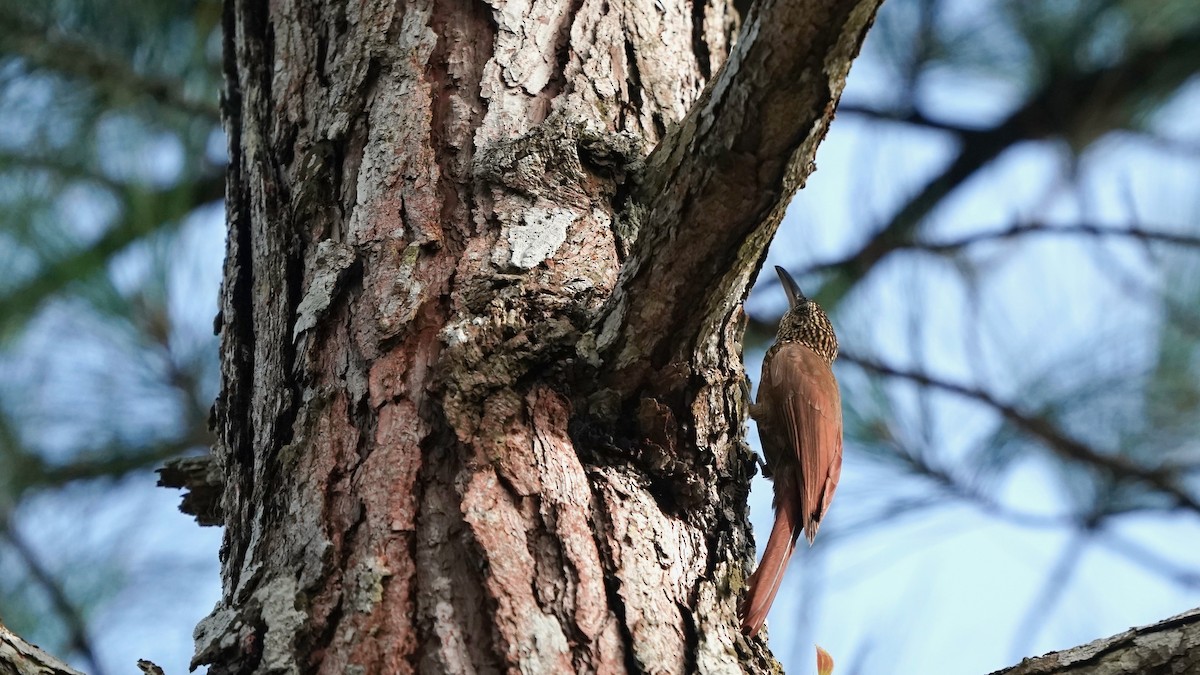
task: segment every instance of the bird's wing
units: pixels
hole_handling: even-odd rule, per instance
[[[777,391],[787,393],[777,399],[782,408],[776,418],[783,421],[788,439],[795,454],[800,490],[800,521],[810,545],[832,500],[840,475],[842,459],[842,414],[838,386],[829,365],[809,348],[799,344],[787,344],[781,346],[772,360],[771,373]]]

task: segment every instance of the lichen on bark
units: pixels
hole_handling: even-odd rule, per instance
[[[356,4],[228,1],[225,112],[231,139],[228,248],[222,306],[223,389],[216,416],[225,536],[222,601],[200,628],[196,661],[214,672],[729,672],[770,663],[764,644],[742,639],[734,616],[743,570],[753,557],[744,501],[754,464],[743,442],[740,305],[777,221],[766,215],[801,181],[830,116],[845,68],[826,66],[841,44],[857,45],[876,2],[767,3],[724,71],[739,19],[731,5],[714,0],[695,7],[655,0],[508,3],[425,0],[398,5],[376,0]],[[726,116],[714,96],[740,100],[781,73],[814,81],[790,125],[769,119],[781,156],[746,159],[735,126],[763,126],[748,107]],[[755,41],[795,12],[830,19],[800,50],[740,76],[737,69],[756,60]],[[734,199],[729,191],[743,162],[770,194]],[[688,200],[720,205],[709,212],[689,210]]]

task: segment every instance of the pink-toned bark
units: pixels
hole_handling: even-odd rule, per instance
[[[741,441],[746,408],[741,396],[740,304],[789,196],[803,181],[878,0],[760,3],[733,47],[740,19],[730,3],[650,0],[494,1],[421,0],[407,4],[229,0],[226,9],[228,85],[223,105],[230,130],[229,235],[221,318],[223,389],[216,411],[225,526],[222,601],[198,629],[197,658],[214,672],[737,672],[770,667],[764,643],[741,637],[735,609],[752,553],[744,502],[754,462]]]

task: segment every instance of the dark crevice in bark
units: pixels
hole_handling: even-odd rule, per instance
[[[612,426],[604,421],[587,415],[576,413],[569,422],[567,431],[572,444],[584,467],[588,469],[610,465],[619,459],[632,456],[629,439],[622,439],[620,448],[614,436]],[[585,404],[577,409],[587,409]]]
[[[481,96],[481,72],[492,49],[479,49],[480,59],[470,63],[469,77],[455,76],[448,69],[449,59],[459,37],[451,34],[451,27],[460,26],[464,32],[474,28],[485,34],[481,39],[493,46],[498,28],[486,3],[466,2],[465,8],[453,6],[456,1],[438,3],[429,21],[438,38],[425,70],[433,97],[430,141],[439,165],[439,192],[442,197],[440,222],[445,223],[465,222],[469,228],[460,232],[452,227],[442,229],[439,245],[446,245],[449,254],[457,258],[465,248],[470,235],[469,227],[475,207],[469,171],[475,154],[474,135],[483,120],[485,109]],[[460,138],[452,138],[451,116],[454,112],[452,96],[455,92],[470,103],[469,125]],[[466,210],[465,218],[455,213],[460,207]]]
[[[232,3],[226,3],[222,15],[222,68],[225,86],[222,88],[220,106],[222,113],[222,121],[227,137],[227,144],[229,151],[229,173],[239,165],[237,160],[241,154],[240,118],[242,105],[242,99],[238,77],[238,67],[236,55],[236,26],[237,22],[235,9]]]
[[[269,7],[255,3],[246,3],[243,15],[243,27],[248,51],[257,51],[256,58],[244,60],[251,69],[248,78],[257,81],[259,109],[243,111],[243,121],[256,128],[254,132],[263,144],[256,156],[242,157],[243,161],[257,166],[263,181],[264,198],[268,203],[267,211],[263,215],[286,212],[283,190],[288,184],[280,160],[290,148],[291,143],[280,143],[272,132],[272,119],[270,113],[274,105],[272,68],[275,61],[274,27],[269,18]],[[271,228],[267,223],[248,222],[251,233],[258,228],[261,241],[251,238],[251,244],[276,253],[276,259],[254,269],[252,276],[271,276],[270,265],[281,265],[282,288],[267,290],[282,293],[287,315],[286,326],[294,325],[294,311],[300,297],[303,278],[303,264],[296,233]],[[255,448],[256,452],[267,455],[262,464],[273,463],[282,448],[292,440],[299,398],[299,384],[290,378],[284,386],[290,396],[281,396],[274,417],[267,426],[274,432],[266,440],[270,447]],[[291,339],[282,339],[271,344],[280,363],[267,366],[278,366],[282,373],[292,372],[295,359],[295,345]],[[260,491],[276,509],[281,509],[280,474],[267,470],[261,477],[272,484],[259,484]],[[260,297],[254,297],[254,310],[249,315],[258,323],[257,316],[269,311]],[[283,522],[269,517],[266,522]]]
[[[281,191],[288,206],[294,208],[293,201],[296,195],[296,191],[305,187],[302,182],[303,178],[297,176],[297,171],[287,172],[284,167],[291,167],[296,159],[299,134],[300,130],[297,124],[289,122],[276,122],[282,129],[275,140],[275,152],[272,157],[277,177],[280,181]]]
[[[359,114],[347,133],[344,142],[334,144],[343,150],[338,153],[339,172],[342,176],[338,201],[343,223],[350,222],[357,202],[358,181],[366,143],[370,133],[370,121],[367,115]],[[364,82],[364,90],[371,90],[377,77],[378,65],[373,60],[368,67],[368,72]]]
[[[358,431],[355,447],[355,464],[350,470],[352,476],[370,453],[370,447],[377,432],[378,418],[377,410],[372,407],[368,396],[364,396],[352,404],[353,410],[349,411],[352,423]]]
[[[382,70],[382,65],[377,58],[368,58],[362,84],[353,92],[353,96],[342,108],[353,120],[348,129],[334,138],[324,139],[332,142],[331,175],[333,182],[332,203],[337,206],[339,220],[334,231],[326,235],[337,241],[343,241],[345,236],[345,224],[351,221],[357,202],[358,179],[366,144],[371,132],[371,117],[363,111],[374,92]]]
[[[327,88],[330,84],[329,76],[326,70],[326,61],[328,56],[329,42],[329,37],[323,32],[315,29],[316,43],[316,53],[314,67],[314,73],[318,83]]]
[[[628,70],[626,81],[628,87],[629,101],[621,101],[624,108],[624,114],[619,117],[620,121],[619,130],[626,130],[627,126],[623,121],[628,118],[636,119],[640,111],[646,107],[643,99],[640,69],[637,64],[635,44],[627,37],[623,42],[625,60]]]
[[[345,599],[345,591],[339,591],[337,600],[322,619],[320,630],[313,635],[307,665],[309,672],[318,672],[326,652],[332,643],[345,613],[344,605]],[[344,565],[344,560],[339,564]]]
[[[481,590],[481,603],[484,609],[481,613],[487,622],[488,648],[486,653],[491,655],[493,662],[502,666],[508,666],[510,671],[515,664],[510,663],[507,657],[508,651],[506,641],[500,625],[496,620],[500,612],[500,605],[496,595],[487,588],[489,573],[486,552],[471,534],[471,526],[464,521],[464,531],[467,535],[467,546],[471,552],[471,559],[480,561],[480,576],[477,581],[478,586]],[[511,496],[511,486],[505,485],[505,493]]]
[[[575,20],[583,5],[583,0],[570,0],[570,5],[565,12],[555,37],[554,54],[556,62],[553,73],[546,86],[539,95],[545,98],[549,102],[567,92],[566,68],[571,58],[571,33]]]
[[[285,249],[284,260],[284,278],[289,316],[286,325],[290,327],[295,325],[297,308],[303,295],[304,263],[303,256],[300,250],[298,233],[292,232],[287,237],[289,244]],[[304,389],[301,378],[291,377],[286,383],[291,395],[285,398],[277,417],[277,438],[274,443],[274,459],[285,446],[292,442],[295,436],[295,426]],[[286,339],[281,342],[280,351],[282,371],[286,373],[294,373],[297,363],[297,341]]]
[[[547,598],[546,602],[558,610],[556,614],[567,638],[576,672],[594,671],[597,665],[592,659],[595,646],[594,640],[585,634],[576,616],[579,609],[581,582],[578,568],[570,562],[557,537],[560,534],[556,527],[548,527],[549,541],[553,544],[555,553],[560,563],[559,568],[563,573],[565,582],[561,594],[569,600],[570,613],[564,612],[564,602],[555,602],[555,598]],[[551,574],[557,571],[552,569]]]
[[[328,176],[331,184],[331,188],[329,197],[333,207],[335,207],[337,220],[334,224],[332,231],[325,233],[330,239],[341,240],[341,235],[345,230],[346,206],[337,197],[344,189],[346,153],[346,144],[342,142],[334,142],[330,141],[331,152],[330,165],[328,169]],[[346,272],[361,279],[363,273],[361,258],[357,258],[352,268]]]
[[[264,646],[263,642],[268,629],[261,616],[261,608],[254,608],[253,613],[253,618],[250,629],[242,633],[242,641],[239,647],[238,661],[234,667],[224,672],[235,672],[239,673],[246,672],[252,673],[256,671],[262,660]]]
[[[693,464],[681,460],[677,451],[645,438],[646,434],[637,427],[638,407],[631,401],[619,416],[615,427],[605,421],[576,414],[569,424],[568,433],[579,457],[585,468],[601,467],[630,468],[645,480],[646,491],[663,514],[689,521],[695,508],[703,502],[704,485]],[[681,436],[691,432],[677,430],[677,434]]]
[[[346,7],[347,3],[336,3],[331,3],[329,8],[331,13],[329,29],[333,31],[333,39],[336,44],[335,54],[344,54],[344,38],[349,33],[350,27],[346,11]]]
[[[224,285],[222,352],[224,357],[223,390],[215,407],[219,437],[229,450],[226,455],[235,461],[223,463],[226,495],[222,502],[224,513],[236,523],[242,522],[250,505],[238,502],[236,495],[249,480],[241,474],[253,465],[253,429],[250,417],[255,347],[253,324],[253,258],[249,187],[244,175],[245,165],[241,128],[244,101],[239,83],[235,36],[238,17],[233,3],[228,3],[223,14],[225,87],[223,99],[224,123],[229,139],[230,162],[227,177],[227,216],[229,223]],[[219,555],[229,571],[229,585],[234,588],[238,587],[246,549],[236,525],[226,530]]]
[[[407,600],[412,611],[410,618],[413,633],[420,635],[419,621],[417,617],[418,597],[420,587],[417,581],[417,575],[415,561],[417,560],[418,538],[416,532],[416,522],[412,531],[399,536],[403,540],[405,552],[409,560],[414,561],[413,575],[410,580]],[[420,673],[421,649],[418,647],[407,650],[405,654],[408,668],[407,672],[414,673]],[[424,482],[417,482],[418,491],[415,497],[418,504],[423,500]],[[389,577],[384,584],[390,584],[396,581],[395,577]],[[396,636],[413,641],[413,636]]]
[[[357,118],[361,123],[356,125],[362,128],[364,141],[370,137],[371,116],[365,113],[365,108],[376,90],[378,83],[384,72],[383,63],[377,58],[371,57],[367,59],[366,71],[362,83],[358,90],[358,96],[346,106],[348,110],[358,113]]]
[[[479,672],[498,672],[503,659],[495,649],[495,636],[486,628],[493,625],[495,606],[484,589],[482,554],[470,539],[469,530],[458,507],[460,494],[455,488],[456,476],[460,473],[457,441],[452,430],[440,422],[422,442],[421,449],[424,460],[417,479],[422,488],[415,527],[418,540],[432,531],[440,535],[434,545],[415,557],[418,594],[415,605],[418,615],[416,625],[420,647],[413,656],[426,665],[415,672],[439,672],[448,668],[438,658],[441,637],[429,632],[438,620],[432,615],[438,601],[451,604],[465,641],[468,661]],[[454,578],[445,596],[434,596],[434,570]],[[451,506],[455,506],[444,512],[435,510],[439,506]],[[486,604],[487,608],[481,611],[476,610]]]
[[[712,76],[711,56],[706,38],[705,27],[705,10],[708,5],[704,0],[690,0],[692,12],[692,38],[693,50],[696,58],[700,76],[706,83]]]
[[[602,480],[595,477],[589,469],[587,479],[591,497],[591,522],[595,525],[594,529],[598,534],[595,538],[604,572],[603,581],[609,608],[614,613],[625,655],[625,668],[627,673],[641,673],[645,671],[639,663],[632,647],[634,643],[625,610],[625,602],[621,596],[619,579],[616,574],[616,564],[605,533],[612,533],[613,528],[603,505],[604,497],[601,488],[597,488],[596,482]]]
[[[744,25],[755,0],[734,0],[733,5],[739,17],[741,25]]]
[[[685,659],[685,673],[700,673],[697,661],[700,642],[698,629],[696,625],[693,608],[698,605],[698,587],[693,585],[688,605],[677,603],[684,630],[685,647],[684,651]],[[717,558],[710,548],[709,560]],[[702,577],[698,583],[706,584],[709,580]]]
[[[223,428],[235,432],[233,438],[226,438],[239,462],[247,463],[251,462],[250,421],[243,416],[249,411],[249,383],[253,374],[254,335],[251,323],[247,320],[253,307],[251,270],[252,266],[248,203],[249,198],[245,191],[240,162],[240,138],[235,125],[231,125],[231,148],[234,154],[228,179],[228,207],[231,233],[227,243],[226,280],[227,290],[224,295],[229,299],[230,311],[222,311],[223,331],[232,331],[235,336],[227,340],[241,347],[230,350],[232,358],[226,362],[231,371],[220,399],[220,423]],[[241,97],[235,88],[226,99],[234,114],[240,114]]]
[[[269,103],[275,100],[274,93],[272,89],[273,82],[272,71],[276,53],[274,46],[274,24],[268,19],[269,7],[264,4],[250,2],[246,4],[255,8],[259,13],[254,24],[248,21],[246,28],[248,34],[261,35],[261,49],[264,56],[262,60],[255,60],[254,63],[259,66],[257,74],[259,78],[264,106],[269,111]],[[270,138],[269,129],[263,129],[263,139]],[[246,17],[252,16],[247,12]]]

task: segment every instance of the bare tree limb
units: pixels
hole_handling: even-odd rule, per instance
[[[1140,480],[1171,496],[1179,506],[1200,513],[1200,502],[1177,483],[1169,470],[1143,467],[1118,454],[1101,452],[1067,435],[1047,419],[1022,412],[1011,404],[998,399],[991,393],[964,385],[940,380],[922,372],[899,369],[870,359],[842,352],[841,358],[873,373],[907,380],[923,386],[942,390],[982,403],[994,409],[1006,420],[1017,428],[1040,440],[1061,456],[1086,463],[1108,471],[1118,478]]]
[[[1085,520],[1082,516],[1071,514],[1055,515],[1021,511],[1012,509],[976,488],[957,476],[950,470],[935,466],[925,459],[909,452],[902,452],[900,457],[907,469],[932,481],[949,494],[976,507],[982,513],[1020,526],[1031,527],[1059,527],[1082,524]]]
[[[894,242],[894,247],[888,252],[909,251],[926,252],[936,254],[951,254],[978,244],[1015,239],[1031,236],[1064,236],[1129,239],[1145,243],[1160,243],[1200,249],[1200,236],[1172,231],[1166,227],[1147,227],[1143,225],[1115,226],[1090,223],[1076,223],[1053,225],[1042,222],[1027,222],[1010,225],[1004,228],[971,233],[954,239],[939,241],[914,240]],[[857,251],[840,258],[813,263],[798,273],[798,277],[844,268],[853,264],[861,252]],[[762,289],[769,290],[777,286],[780,282],[775,278],[768,278],[760,285]],[[764,322],[759,322],[769,338],[773,335],[774,325],[769,326]],[[747,330],[757,330],[756,321],[752,318]],[[1160,294],[1152,294],[1157,298]]]
[[[1183,613],[1152,625],[1134,628],[1119,634],[1070,649],[1051,653],[1035,658],[1028,658],[1012,667],[996,671],[990,675],[1124,675],[1130,673],[1192,673],[1200,669],[1200,607]]]
[[[1193,589],[1200,588],[1200,572],[1182,565],[1152,550],[1140,542],[1121,535],[1111,530],[1104,530],[1103,536],[1096,538],[1097,544],[1124,557],[1130,561],[1164,577],[1176,584]]]
[[[1151,76],[1157,72],[1168,72],[1162,64],[1192,58],[1197,48],[1196,31],[1184,31],[1170,40],[1131,51],[1123,61],[1090,71],[1053,73],[1036,93],[1023,105],[992,129],[972,133],[959,132],[961,143],[958,154],[942,172],[929,181],[853,254],[837,267],[817,296],[828,308],[836,305],[856,282],[862,279],[884,258],[914,239],[921,224],[934,208],[984,166],[1018,143],[1055,137],[1067,139],[1080,150],[1104,133],[1127,126],[1133,102],[1147,96],[1147,87],[1167,87],[1171,83]],[[1181,82],[1192,73],[1187,68],[1174,68],[1169,70],[1173,82]]]
[[[913,250],[941,254],[953,253],[980,243],[1008,240],[1030,235],[1045,236],[1090,236],[1100,238],[1125,238],[1146,242],[1156,242],[1200,249],[1200,236],[1173,232],[1165,228],[1148,228],[1143,226],[1115,227],[1084,223],[1060,225],[1049,225],[1035,222],[1014,224],[1006,228],[973,233],[955,239],[943,241],[897,241],[892,251]],[[811,265],[804,273],[818,272],[823,270],[840,268],[853,263],[854,259],[853,254],[840,259]]]
[[[1040,588],[1029,605],[1015,633],[1015,645],[1030,644],[1049,619],[1054,609],[1061,601],[1071,577],[1079,567],[1088,546],[1093,540],[1094,529],[1084,528],[1073,533],[1061,550],[1055,562],[1047,572]],[[1015,654],[1024,654],[1027,647],[1017,646]]]
[[[77,180],[95,183],[115,193],[122,191],[126,186],[101,171],[69,157],[65,157],[58,153],[36,154],[5,149],[0,151],[0,165],[6,170],[44,171],[65,179]]]
[[[985,129],[970,128],[929,118],[917,109],[913,109],[905,111],[895,110],[885,110],[852,103],[839,105],[839,113],[864,117],[873,120],[897,123],[950,133],[959,136],[970,136],[983,133]]]
[[[35,474],[22,482],[32,488],[41,489],[61,486],[78,480],[107,479],[116,479],[135,472],[154,468],[166,460],[174,458],[189,450],[206,445],[191,436],[135,449],[124,445],[114,445],[83,452],[68,462],[60,464],[49,463],[39,456],[31,455],[30,459],[38,461]]]
[[[875,121],[892,123],[945,132],[960,137],[984,133],[986,129],[964,126],[951,122],[931,118],[918,109],[889,109],[879,108],[854,102],[844,102],[839,105],[838,112]],[[1178,155],[1193,156],[1200,153],[1200,144],[1186,139],[1171,137],[1152,130],[1125,130],[1130,137],[1143,142],[1156,150]]]
[[[35,310],[49,297],[106,265],[111,258],[132,244],[154,233],[177,227],[184,216],[200,206],[221,199],[223,195],[224,181],[220,176],[214,175],[162,189],[150,189],[127,185],[124,192],[116,195],[126,205],[149,205],[153,212],[142,211],[136,214],[131,213],[111,227],[91,245],[44,263],[38,274],[0,293],[0,329],[12,325]]]
[[[880,0],[769,0],[753,4],[731,56],[684,120],[653,151],[633,199],[645,210],[631,259],[625,263],[618,291],[613,295],[599,347],[615,354],[612,382],[618,390],[631,391],[669,363],[687,362],[698,344],[721,327],[699,325],[707,317],[724,317],[726,325],[745,294],[791,197],[812,170],[815,151],[826,132],[852,60],[872,22]]]
[[[25,641],[7,628],[4,624],[0,621],[0,673],[7,675],[84,675],[81,671],[75,670],[57,658],[45,652],[36,646]]]

